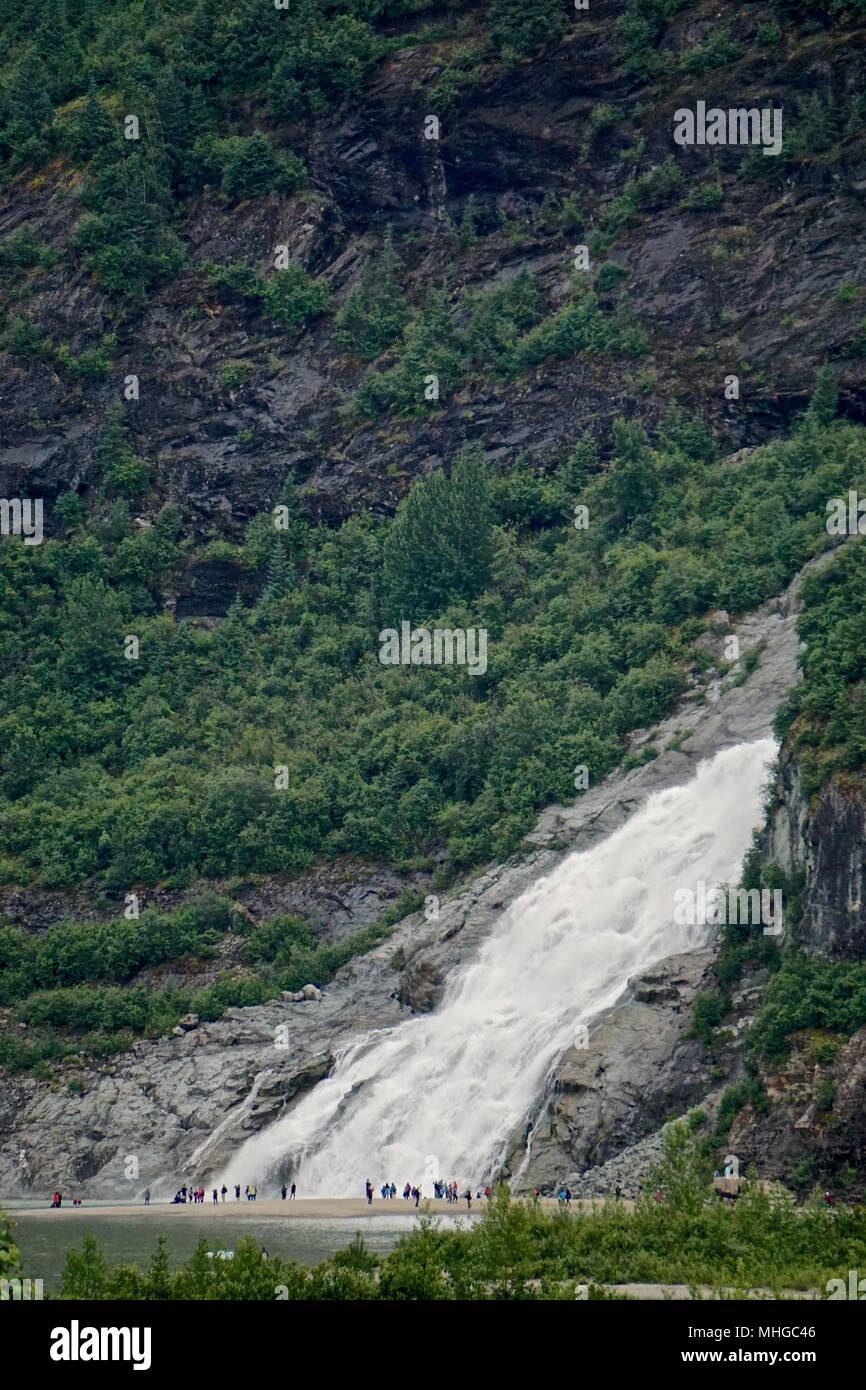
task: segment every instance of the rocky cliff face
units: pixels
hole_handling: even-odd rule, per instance
[[[854,1196],[863,1195],[863,1157],[866,1150],[866,1029],[862,1028],[840,1047],[831,1064],[822,1064],[813,1051],[814,1040],[809,1034],[795,1037],[790,1057],[782,1066],[761,1065],[761,1076],[770,1105],[759,1111],[748,1105],[735,1117],[729,1136],[729,1146],[745,1166],[754,1163],[763,1177],[798,1185],[801,1190],[818,1181],[838,1192],[841,1186]]]
[[[523,449],[534,466],[546,468],[587,429],[604,444],[615,416],[635,413],[652,426],[673,400],[701,412],[731,448],[766,440],[803,407],[817,364],[832,359],[840,370],[843,410],[860,419],[866,407],[857,297],[840,293],[866,252],[864,136],[852,125],[831,165],[805,148],[784,178],[744,179],[741,148],[675,150],[685,181],[674,197],[647,189],[642,206],[624,220],[610,256],[622,273],[617,291],[601,295],[608,309],[624,293],[651,336],[651,354],[641,381],[629,359],[584,355],[569,362],[549,362],[508,385],[478,380],[421,421],[379,424],[348,421],[338,412],[362,371],[339,353],[327,320],[301,337],[275,328],[248,306],[218,303],[201,272],[202,261],[237,262],[267,272],[278,243],[332,285],[339,305],[370,254],[370,237],[392,223],[407,259],[407,292],[414,301],[447,275],[451,297],[529,269],[554,310],[568,296],[574,245],[600,229],[629,172],[657,169],[673,154],[673,111],[696,97],[728,107],[768,98],[781,107],[792,139],[814,88],[831,91],[841,113],[863,86],[862,34],[856,30],[785,36],[774,48],[756,48],[754,7],[744,7],[732,20],[744,53],[725,67],[643,85],[620,73],[615,4],[598,0],[560,45],[462,89],[458,106],[441,109],[441,139],[427,143],[422,133],[432,89],[459,40],[396,52],[349,113],[319,122],[299,149],[309,164],[312,188],[229,207],[215,194],[201,193],[182,225],[189,266],[126,320],[69,257],[29,283],[29,306],[43,333],[77,352],[113,330],[118,338],[109,379],[73,384],[52,361],[4,357],[0,379],[0,478],[4,494],[54,496],[70,487],[88,496],[98,482],[94,448],[104,413],[130,372],[140,376],[142,396],[125,410],[138,452],[152,462],[155,484],[148,513],[170,496],[184,498],[196,536],[235,535],[251,516],[274,505],[287,472],[306,485],[314,514],[340,518],[363,506],[390,510],[413,477],[451,458],[463,440],[481,440],[491,462]],[[81,175],[63,168],[36,179],[12,180],[0,220],[0,238],[28,225],[39,240],[61,249],[80,218]],[[191,570],[181,586],[178,611],[203,615],[224,613],[239,577],[213,566]],[[694,4],[669,24],[664,49],[679,54],[713,36],[717,6]],[[574,193],[586,208],[583,230],[565,232],[543,202]],[[452,233],[471,193],[478,206],[481,238],[461,252]],[[706,210],[687,194],[714,180],[724,192],[721,206]],[[220,370],[228,362],[244,364],[244,386],[221,385]],[[724,377],[740,375],[740,399],[724,400]],[[603,106],[611,115],[601,129],[589,118]]]
[[[839,776],[830,780],[811,803],[803,794],[797,760],[788,748],[782,751],[774,802],[765,837],[766,856],[789,874],[804,875],[803,910],[796,937],[807,949],[833,960],[866,960],[866,799],[861,785]]]

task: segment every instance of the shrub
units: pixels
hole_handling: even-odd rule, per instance
[[[557,0],[489,0],[488,19],[493,40],[506,60],[514,61],[525,57],[544,45],[562,36],[567,26],[564,8]]]
[[[194,146],[194,153],[208,174],[219,183],[222,192],[229,201],[260,197],[272,192],[287,193],[301,185],[306,179],[306,168],[302,160],[290,152],[278,152],[264,134],[256,132],[250,137],[234,136],[220,138],[210,135],[202,137]]]

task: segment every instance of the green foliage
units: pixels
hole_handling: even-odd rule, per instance
[[[570,769],[584,762],[599,779],[623,759],[625,734],[665,713],[682,686],[694,639],[683,626],[716,606],[742,613],[779,591],[808,558],[826,545],[825,499],[865,485],[863,431],[847,422],[807,422],[788,440],[753,450],[734,469],[719,461],[705,426],[672,413],[651,442],[634,426],[618,424],[602,468],[588,439],[544,477],[520,459],[508,469],[478,460],[420,481],[395,520],[359,515],[336,527],[309,524],[301,497],[291,497],[284,557],[274,558],[273,516],[258,517],[236,552],[238,573],[255,576],[263,600],[210,627],[171,618],[163,606],[193,554],[178,545],[183,520],[174,508],[134,532],[122,497],[64,542],[0,547],[0,828],[7,875],[59,888],[91,878],[124,889],[129,883],[187,885],[204,876],[299,872],[314,861],[352,853],[402,864],[445,844],[445,873],[512,851],[543,804],[574,798]],[[858,653],[866,649],[858,623],[866,601],[849,602],[826,571],[809,582],[828,586],[828,622],[842,624],[830,656],[810,640],[802,699],[817,699],[832,747],[857,747]],[[489,630],[489,670],[394,668],[379,663],[377,632],[402,618]],[[107,459],[137,457],[122,428],[110,426],[104,446]],[[142,659],[122,660],[124,635],[140,636]],[[590,509],[588,532],[569,525],[578,501]],[[288,766],[288,788],[274,790],[274,765]],[[809,601],[802,621],[818,621]]]
[[[14,1019],[29,1024],[26,1039],[8,1030],[0,1038],[0,1064],[12,1071],[35,1070],[56,1059],[99,1058],[130,1047],[136,1036],[152,1036],[169,1030],[189,1010],[209,1020],[217,1019],[227,1007],[263,1004],[281,990],[297,990],[311,982],[323,987],[345,963],[386,940],[392,925],[420,904],[416,897],[406,892],[378,922],[333,944],[318,943],[306,923],[286,917],[271,918],[248,935],[242,967],[220,973],[216,981],[198,990],[160,987],[158,971],[150,983],[131,983],[140,971],[191,956],[198,960],[215,958],[221,938],[233,926],[229,901],[216,894],[205,892],[169,914],[149,908],[138,918],[83,924],[64,921],[38,937],[13,927],[0,927],[0,1004],[11,1007]]]
[[[561,228],[565,233],[578,232],[585,226],[586,216],[579,192],[574,190],[565,197],[560,210],[559,219]]]
[[[69,491],[59,495],[55,501],[53,510],[56,518],[63,525],[70,527],[80,526],[86,518],[86,506],[83,499],[76,492]]]
[[[866,1022],[866,965],[862,962],[830,962],[793,948],[786,953],[780,968],[770,983],[764,1003],[749,1037],[750,1046],[760,1055],[772,1059],[784,1058],[789,1050],[792,1034],[804,1029],[822,1029],[841,1034],[846,1040]]]
[[[610,292],[628,273],[620,266],[612,261],[607,261],[600,268],[597,279],[597,287],[602,293]]]
[[[325,312],[330,305],[331,291],[326,281],[312,278],[300,263],[293,261],[287,267],[276,270],[264,277],[242,264],[217,265],[211,262],[204,262],[201,267],[215,289],[231,298],[239,298],[257,305],[262,313],[286,328],[300,329]]]
[[[473,195],[469,195],[464,206],[457,236],[458,244],[461,250],[466,251],[476,244],[478,239],[477,226],[479,215],[479,204]]]
[[[781,43],[782,37],[782,31],[779,25],[774,19],[760,24],[757,29],[756,40],[759,46],[764,47],[773,47]]]
[[[123,418],[123,406],[115,405],[107,411],[96,453],[101,472],[103,491],[109,496],[134,497],[144,489],[148,481],[149,471],[147,463],[137,455],[127,440],[127,433]]]
[[[730,999],[719,989],[697,993],[694,1001],[692,1013],[692,1034],[706,1043],[710,1043],[714,1031],[719,1025],[730,1008]]]
[[[267,87],[269,107],[275,118],[292,121],[308,114],[322,114],[330,103],[340,102],[359,88],[369,67],[387,50],[383,41],[364,20],[349,14],[327,16],[324,9],[316,5],[300,7],[296,16],[281,16],[289,21],[283,28],[288,31],[279,46],[279,54]],[[266,64],[270,68],[273,60],[269,57]]]
[[[521,271],[514,279],[484,292],[469,294],[463,302],[468,316],[463,333],[465,358],[470,369],[479,372],[489,371],[493,376],[509,376],[519,369],[519,342],[522,333],[533,325],[537,318],[538,295],[532,276],[526,271]]]
[[[335,339],[340,346],[366,362],[378,357],[401,334],[409,315],[409,308],[399,282],[401,263],[395,250],[389,227],[380,252],[366,263],[358,281],[335,318]]]
[[[0,267],[12,270],[37,268],[42,269],[51,269],[57,264],[61,253],[56,249],[36,239],[30,227],[26,226],[6,237],[0,245]]]
[[[265,135],[258,131],[249,137],[235,136],[221,138],[211,135],[203,136],[195,145],[193,153],[211,178],[217,181],[225,197],[231,202],[264,196],[271,192],[288,193],[306,181],[306,168],[302,161],[290,152],[278,152]]]
[[[252,372],[251,363],[240,362],[227,362],[219,369],[218,380],[225,391],[233,391],[239,389],[248,383]]]
[[[619,67],[624,74],[640,79],[652,78],[663,70],[666,61],[658,50],[658,44],[664,33],[668,19],[684,6],[687,0],[626,0],[624,13],[617,20],[616,29],[620,47]]]
[[[421,311],[408,325],[399,348],[396,363],[385,371],[368,375],[362,383],[356,395],[356,408],[365,413],[376,414],[387,409],[407,414],[420,414],[431,400],[435,402],[448,395],[459,379],[461,364],[459,339],[451,319],[447,298],[442,291],[431,290]]]
[[[778,718],[779,733],[789,732],[801,768],[805,795],[815,795],[831,776],[851,777],[866,768],[866,735],[863,716],[866,711],[866,658],[863,645],[866,634],[866,581],[857,545],[845,547],[831,565],[809,577],[803,587],[804,609],[797,627],[807,646],[801,658],[804,681],[792,691]],[[840,493],[847,502],[847,490],[839,489]]]
[[[701,74],[717,68],[727,67],[736,62],[743,56],[744,50],[742,45],[732,37],[727,26],[714,23],[705,42],[687,50],[679,55],[677,66],[682,72],[692,75]]]
[[[804,98],[798,109],[797,118],[792,134],[785,142],[785,152],[787,156],[816,157],[834,153],[841,129],[841,113],[832,92],[826,95],[814,91]]]
[[[599,103],[592,108],[589,119],[590,133],[591,137],[610,129],[618,123],[620,115],[616,108],[607,103]]]
[[[114,335],[105,335],[96,347],[86,349],[76,355],[65,345],[61,345],[54,354],[56,365],[74,378],[86,381],[100,380],[106,377],[113,368],[113,354],[118,342]]]
[[[566,11],[560,0],[489,0],[488,19],[493,40],[507,61],[515,61],[526,57],[541,47],[561,37],[567,29]]]
[[[815,384],[807,415],[807,423],[826,427],[836,418],[838,407],[838,386],[833,369],[825,365],[820,368],[816,374]]]
[[[769,1107],[768,1098],[755,1068],[747,1064],[744,1077],[726,1088],[720,1103],[716,1119],[714,1138],[719,1145],[724,1144],[736,1115],[747,1106],[751,1106],[757,1113],[765,1113]]]
[[[21,1277],[20,1260],[19,1253],[14,1241],[9,1224],[5,1217],[0,1212],[0,1279],[9,1280]]]
[[[443,611],[451,600],[475,598],[489,581],[492,558],[492,508],[485,461],[477,451],[464,450],[454,465],[449,478],[437,470],[417,483],[399,509],[383,550],[384,607],[394,620],[421,618]]]
[[[691,211],[714,211],[724,203],[724,189],[720,183],[706,183],[692,186],[680,205],[684,209]]]

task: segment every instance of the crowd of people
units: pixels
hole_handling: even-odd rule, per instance
[[[172,1200],[172,1204],[204,1204],[206,1196],[205,1187],[194,1188],[184,1182],[178,1190]],[[230,1189],[224,1184],[218,1190],[215,1186],[211,1191],[211,1200],[214,1205],[225,1203]],[[279,1190],[283,1200],[296,1198],[297,1185],[293,1182],[290,1188],[284,1183]],[[254,1183],[244,1186],[243,1195],[248,1202],[255,1202],[259,1191]],[[237,1182],[233,1187],[235,1201],[241,1201],[241,1186]],[[149,1186],[144,1193],[144,1205],[150,1205],[151,1192]]]
[[[446,1200],[450,1206],[456,1204],[461,1200],[466,1200],[467,1208],[471,1209],[473,1196],[471,1188],[467,1187],[464,1192],[460,1192],[457,1182],[447,1182],[441,1179],[433,1182],[433,1196],[439,1200]],[[402,1199],[412,1201],[417,1208],[422,1195],[421,1187],[407,1181],[402,1191]],[[398,1192],[396,1184],[386,1181],[379,1189],[381,1198],[385,1200],[395,1200]],[[368,1205],[372,1205],[374,1190],[369,1177],[365,1183],[365,1194]],[[492,1197],[492,1188],[487,1186],[476,1190],[475,1197],[479,1199]]]

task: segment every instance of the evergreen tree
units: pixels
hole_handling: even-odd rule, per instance
[[[465,449],[455,463],[450,479],[438,470],[417,482],[401,505],[386,538],[383,569],[386,610],[394,620],[420,621],[439,612],[451,599],[476,597],[489,581],[494,550],[492,506],[485,462],[478,451]]]
[[[336,339],[339,345],[368,362],[378,356],[395,340],[405,325],[409,311],[399,280],[401,261],[393,246],[392,232],[389,226],[380,253],[369,260],[361,274],[358,284],[351,292],[336,318]]]
[[[615,504],[623,522],[630,523],[639,516],[650,512],[658,489],[658,482],[645,432],[639,424],[619,418],[614,423],[613,431],[614,435],[615,456],[609,472]]]
[[[434,289],[429,293],[422,312],[406,329],[397,364],[386,372],[370,374],[362,384],[356,397],[359,408],[375,413],[388,408],[418,414],[443,399],[459,380],[462,365],[460,343],[452,321],[447,295],[443,291]]]
[[[264,585],[261,594],[261,601],[267,602],[281,599],[287,595],[292,587],[290,570],[282,540],[279,536],[274,539]]]
[[[815,383],[806,418],[809,423],[827,427],[836,417],[838,408],[838,385],[833,369],[825,364],[816,372]]]
[[[509,58],[523,58],[544,45],[562,36],[567,27],[566,12],[559,0],[491,0],[488,12],[493,37],[503,54]]]
[[[9,146],[16,162],[38,164],[48,156],[47,136],[53,119],[53,107],[43,79],[43,71],[35,55],[32,51],[21,61],[10,84],[7,101],[9,116],[7,127],[3,134],[3,142]]]
[[[97,96],[95,85],[91,83],[86,100],[78,117],[77,126],[73,138],[73,153],[75,158],[81,160],[101,160],[106,162],[120,155],[117,132],[109,117]]]
[[[192,84],[208,84],[219,74],[219,62],[214,37],[214,8],[210,0],[198,0],[198,4],[192,14],[182,49],[182,66],[186,77]]]
[[[227,158],[223,167],[222,190],[231,201],[262,196],[270,192],[278,181],[280,163],[276,153],[268,138],[259,131],[248,138],[238,138],[227,143]]]
[[[191,125],[189,107],[189,95],[180,76],[171,68],[157,77],[154,89],[154,123],[159,129],[160,154],[164,160],[172,193],[183,193],[186,189],[192,172],[190,154],[195,138],[201,133]]]
[[[76,36],[70,28],[65,0],[42,0],[42,12],[35,39],[35,52],[43,72],[47,75],[52,97],[55,103],[60,104],[69,99],[80,88],[81,76],[84,66],[84,57]]]

